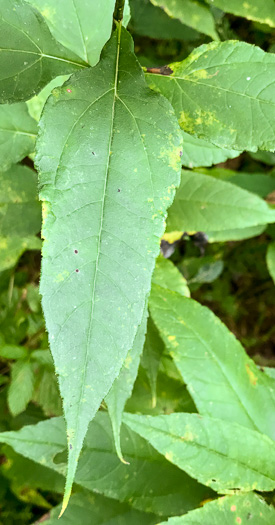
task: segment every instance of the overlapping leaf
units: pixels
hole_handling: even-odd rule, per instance
[[[121,436],[122,450],[129,465],[125,465],[119,461],[116,453],[110,421],[107,413],[99,412],[90,426],[85,441],[83,450],[80,457],[76,478],[78,484],[88,489],[123,502],[127,502],[137,509],[158,514],[160,516],[176,515],[181,514],[198,506],[201,501],[214,495],[211,490],[199,484],[156,452],[146,441],[123,425]],[[63,418],[52,418],[36,425],[29,425],[16,432],[4,432],[0,434],[0,442],[8,444],[18,453],[40,464],[64,475],[66,470],[65,462],[66,432]]]
[[[135,336],[132,348],[130,349],[121,369],[119,375],[115,380],[105,400],[112,423],[116,448],[119,458],[123,461],[123,455],[121,451],[120,440],[120,432],[122,420],[122,416],[126,402],[130,398],[134,385],[137,376],[140,359],[144,344],[146,331],[148,312],[148,307],[146,302],[142,319]]]
[[[275,511],[273,506],[267,505],[265,501],[254,493],[248,493],[220,498],[203,506],[203,509],[197,509],[188,513],[187,515],[179,517],[171,518],[167,521],[158,525],[221,525],[233,525],[249,522],[254,525],[273,525],[275,521]]]
[[[147,73],[147,79],[150,86],[163,94],[171,101],[183,130],[198,137],[210,141],[221,148],[255,151],[259,149],[275,151],[275,105],[274,100],[275,56],[247,43],[235,41],[228,41],[221,43],[215,42],[199,47],[184,61],[168,65],[172,74],[166,75]]]
[[[213,418],[205,417],[195,414],[178,413],[169,415],[153,416],[143,416],[131,414],[125,414],[123,419],[132,430],[138,433],[171,462],[199,481],[221,493],[230,493],[237,489],[245,491],[256,490],[264,491],[273,490],[275,486],[275,455],[274,442],[266,436],[258,432],[247,429],[238,424]]]
[[[46,20],[53,35],[62,45],[71,50],[92,66],[98,62],[102,48],[111,35],[113,19],[113,13],[115,4],[115,0],[104,0],[104,2],[93,2],[89,0],[29,0],[27,1],[37,8]]]
[[[212,38],[218,40],[219,38],[215,29],[215,24],[213,16],[206,6],[192,0],[171,0],[151,0],[154,6],[160,7],[171,17],[176,19],[198,31],[208,35]]]
[[[21,160],[30,153],[34,152],[34,149],[37,132],[37,125],[33,118],[29,115],[27,105],[24,103],[17,103],[19,104],[7,105],[0,105],[0,165],[2,170],[7,169],[12,164]]]
[[[182,173],[181,184],[174,201],[169,211],[167,222],[167,231],[219,231],[251,227],[274,222],[275,218],[275,210],[271,209],[266,202],[256,195],[236,186],[231,183],[216,179],[200,173],[183,170]]]
[[[10,103],[28,99],[38,92],[53,78],[57,76],[74,72],[87,66],[79,57],[56,41],[51,34],[43,18],[37,10],[23,0],[1,0],[0,9],[0,103]]]
[[[41,288],[45,316],[61,390],[68,429],[69,460],[66,502],[87,427],[118,374],[127,354],[132,346],[150,288],[151,275],[159,248],[159,238],[163,233],[167,206],[171,204],[175,187],[179,181],[181,138],[170,104],[163,98],[150,91],[132,51],[132,43],[126,31],[119,26],[103,53],[102,59],[96,68],[82,72],[70,80],[61,88],[54,91],[44,110],[38,142],[37,166],[40,172],[41,198],[44,202],[44,242]]]
[[[218,8],[224,11],[224,12],[231,13],[237,16],[241,16],[246,18],[252,20],[275,27],[275,4],[273,0],[265,0],[264,2],[261,0],[250,0],[243,2],[236,0],[206,0],[209,4]]]
[[[227,420],[236,422],[248,428],[261,431],[275,440],[275,394],[273,381],[257,368],[255,364],[247,355],[241,345],[234,336],[219,320],[210,310],[191,299],[185,298],[174,292],[162,289],[154,285],[150,300],[150,311],[154,321],[188,388],[200,413]]]

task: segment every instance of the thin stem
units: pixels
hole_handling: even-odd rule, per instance
[[[119,22],[123,19],[123,15],[124,9],[125,0],[116,0],[116,1],[113,18],[114,18],[115,21]]]

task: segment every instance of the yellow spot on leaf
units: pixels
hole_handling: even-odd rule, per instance
[[[246,363],[245,368],[246,366],[246,371],[248,375],[250,383],[254,386],[256,386],[258,379],[257,377],[250,368],[250,364],[248,363]]]

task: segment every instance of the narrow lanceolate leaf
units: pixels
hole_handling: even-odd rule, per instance
[[[267,251],[266,260],[268,269],[271,276],[275,284],[275,242],[273,242],[269,244]]]
[[[167,222],[167,231],[219,231],[251,227],[274,222],[275,218],[275,210],[270,208],[268,204],[262,199],[256,195],[245,190],[229,182],[222,181],[200,173],[183,170],[180,187],[176,194],[175,200],[169,210]]]
[[[28,99],[41,90],[50,80],[58,75],[68,74],[87,66],[78,56],[64,47],[54,39],[43,18],[36,9],[23,0],[1,0],[0,9],[0,103],[10,103]]]
[[[267,505],[265,501],[254,493],[243,494],[223,497],[204,505],[203,508],[194,510],[183,516],[171,518],[167,521],[163,522],[160,525],[232,525],[248,523],[252,525],[273,525],[275,522],[275,508],[271,505]]]
[[[275,151],[275,104],[274,100],[275,68],[275,55],[266,53],[259,48],[243,42],[233,41],[228,41],[221,43],[215,42],[199,47],[184,61],[168,65],[171,71],[170,75],[147,73],[147,80],[150,86],[163,94],[171,101],[183,130],[200,138],[210,141],[220,147],[230,149],[255,151],[259,149]]]
[[[144,369],[148,378],[152,394],[152,407],[155,408],[157,400],[157,380],[158,372],[160,364],[161,357],[164,350],[164,344],[152,319],[149,315],[147,326],[147,331],[143,351],[141,362],[141,365]]]
[[[144,344],[146,331],[148,312],[148,306],[146,301],[142,319],[136,333],[132,348],[130,349],[121,369],[119,375],[115,380],[105,400],[111,420],[114,434],[114,437],[117,453],[121,461],[125,461],[123,458],[123,451],[121,451],[120,438],[120,432],[124,408],[127,401],[131,395],[137,375],[142,351]]]
[[[29,115],[27,105],[24,103],[17,103],[19,104],[7,105],[0,105],[0,161],[1,169],[5,170],[12,164],[21,160],[26,156],[34,151],[35,142],[37,133],[37,125],[34,119]]]
[[[219,493],[230,493],[237,489],[244,491],[258,490],[263,491],[273,490],[275,486],[275,453],[274,442],[266,436],[258,432],[247,429],[238,424],[208,417],[203,417],[197,414],[178,413],[169,415],[153,416],[143,416],[131,414],[125,414],[123,418],[127,425],[133,430],[149,441],[150,444],[168,460],[202,483],[213,488]]]
[[[206,167],[211,166],[215,164],[223,162],[229,159],[237,157],[241,152],[234,150],[229,150],[218,147],[211,143],[203,139],[196,138],[195,136],[182,131],[183,137],[183,144],[182,165],[190,168],[201,167]]]
[[[63,525],[70,525],[78,523],[82,525],[141,525],[151,525],[159,523],[159,518],[153,515],[137,511],[126,504],[122,504],[114,500],[103,497],[104,496],[85,491],[72,496],[69,508],[62,520]],[[60,525],[58,518],[60,511],[61,505],[52,509],[43,522],[46,525]]]
[[[209,9],[204,5],[192,0],[151,0],[152,4],[163,9],[171,17],[180,20],[184,24],[191,27],[196,30],[210,36],[211,38],[219,40],[218,34],[215,29],[215,24],[214,19]]]
[[[261,431],[275,440],[275,395],[273,381],[257,368],[253,361],[248,357],[243,348],[233,335],[210,310],[191,299],[185,298],[174,292],[162,289],[154,285],[150,300],[150,311],[154,321],[167,347],[191,394],[200,413],[227,420],[236,422],[248,428]]]
[[[13,237],[34,235],[39,232],[41,225],[41,206],[38,201],[37,190],[37,176],[35,172],[27,167],[18,165],[11,167],[8,171],[0,172],[0,236],[9,238]]]
[[[218,8],[222,10],[227,13],[231,13],[237,16],[239,16],[268,25],[275,28],[275,5],[274,0],[265,0],[264,2],[261,0],[250,0],[243,2],[236,0],[230,0],[229,2],[226,0],[206,0],[209,4]]]
[[[69,461],[65,501],[67,502],[79,455],[89,422],[94,416],[102,400],[107,394],[133,344],[148,293],[156,256],[159,251],[159,239],[163,232],[167,208],[171,203],[179,177],[181,140],[180,133],[170,105],[164,98],[151,92],[147,86],[141,69],[132,51],[133,47],[129,34],[119,26],[103,53],[101,62],[94,68],[80,73],[54,92],[48,101],[43,114],[37,149],[37,164],[40,172],[41,198],[44,202],[44,242],[41,288],[44,312],[62,395],[68,431]]]
[[[159,516],[178,515],[199,506],[200,502],[215,495],[212,490],[199,484],[159,454],[143,439],[123,424],[121,434],[122,448],[129,465],[125,465],[118,460],[113,439],[113,434],[108,414],[99,411],[89,428],[79,462],[76,479],[78,485],[117,500],[129,503],[137,509],[158,514]],[[61,474],[65,474],[66,448],[66,438],[65,427],[63,418],[52,418],[34,425],[25,426],[17,432],[6,432],[0,433],[0,442],[8,444],[18,453],[32,460]]]
[[[104,0],[104,2],[96,2],[89,0],[28,0],[31,4],[37,8],[46,20],[49,27],[54,37],[63,45],[74,52],[86,62],[93,66],[98,62],[102,48],[111,35],[113,19],[113,13],[115,4],[115,0]]]

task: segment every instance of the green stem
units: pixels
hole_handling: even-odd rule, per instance
[[[116,0],[116,1],[113,18],[114,18],[115,21],[119,22],[123,19],[123,15],[124,9],[125,0]]]

